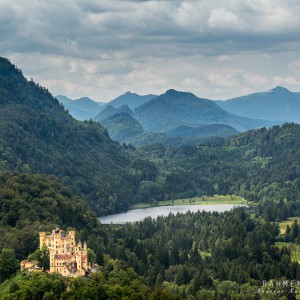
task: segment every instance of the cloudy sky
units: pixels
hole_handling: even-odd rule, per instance
[[[0,55],[7,57],[22,70],[25,75],[46,87],[55,95],[60,94],[73,98],[87,96],[98,101],[108,101],[127,91],[143,94],[160,94],[171,88],[195,93],[197,96],[212,99],[224,99],[270,89],[278,85],[284,86],[293,91],[300,91],[300,0],[194,0],[186,1],[172,0],[166,1],[128,0],[0,0]]]

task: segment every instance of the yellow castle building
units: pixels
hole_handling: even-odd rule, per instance
[[[69,276],[76,277],[85,275],[88,269],[87,250],[87,245],[85,241],[83,244],[79,241],[76,245],[75,236],[75,231],[70,231],[66,234],[63,233],[63,231],[57,228],[51,231],[53,232],[49,235],[47,235],[46,232],[39,232],[40,242],[40,250],[45,245],[49,251],[50,257],[50,268],[49,273],[59,273],[64,276]],[[21,261],[21,269],[27,268],[31,271],[35,270],[33,265],[29,267],[30,263],[26,261]]]

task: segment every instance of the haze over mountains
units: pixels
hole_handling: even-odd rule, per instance
[[[88,120],[94,118],[101,110],[101,108],[104,104],[105,103],[97,102],[87,97],[83,97],[78,99],[73,100],[65,96],[60,95],[56,95],[56,99],[58,99],[60,103],[62,103],[66,109],[68,109],[71,115],[78,120]]]
[[[146,103],[135,110],[136,119],[141,123],[145,131],[151,131],[166,132],[179,126],[185,125],[195,127],[204,125],[221,124],[230,126],[239,131],[244,131],[253,128],[270,125],[270,123],[260,120],[253,120],[233,115],[228,113],[218,106],[211,100],[198,98],[194,94],[186,92],[181,92],[171,89],[164,94]]]
[[[172,144],[193,143],[192,139],[214,137],[227,137],[249,129],[272,125],[275,123],[268,121],[251,119],[234,115],[222,109],[211,100],[198,98],[191,93],[185,92],[180,92],[172,89],[163,94],[153,98],[134,109],[130,99],[130,94],[126,93],[126,97],[121,97],[124,105],[115,107],[116,100],[111,101],[94,119],[104,125],[107,129],[112,138],[120,142],[132,143],[134,145],[138,145],[146,143],[155,143]],[[124,139],[124,133],[118,133],[117,128],[128,131],[126,135],[130,140]],[[111,118],[116,114],[120,114],[116,118]],[[178,140],[173,138],[184,138],[185,140]],[[139,131],[135,130],[138,123]],[[139,134],[141,127],[143,132]],[[134,94],[135,99],[138,96]],[[109,118],[108,122],[104,121]],[[131,105],[132,109],[128,106]]]
[[[190,143],[189,139],[218,136],[225,137],[251,129],[280,124],[287,121],[300,122],[300,93],[292,92],[282,87],[277,87],[271,90],[231,99],[224,101],[215,101],[200,98],[188,92],[180,92],[172,89],[159,96],[153,94],[141,96],[135,93],[127,92],[105,104],[94,101],[88,98],[73,100],[63,96],[56,97],[70,112],[75,118],[80,120],[92,118],[105,126],[112,138],[120,142],[131,143],[138,145],[148,142],[152,143],[158,141],[167,144],[176,144],[173,138],[185,138]],[[209,129],[204,127],[210,125]]]
[[[269,120],[274,121],[280,120],[285,121],[290,121],[298,123],[300,122],[300,92],[292,92],[287,89],[283,87],[278,86],[273,89],[264,92],[254,93],[246,96],[240,97],[235,98],[224,101],[215,101],[219,106],[231,113],[241,116],[252,118]]]
[[[132,116],[134,115],[134,112],[127,106],[129,105],[124,105],[119,107],[115,107],[111,104],[107,106],[93,119],[96,121],[100,122],[117,114],[122,113]]]
[[[135,93],[132,93],[129,91],[124,94],[114,99],[104,106],[104,108],[109,105],[111,105],[116,108],[118,108],[124,105],[126,105],[132,110],[133,110],[145,103],[157,97],[158,96],[150,94],[148,95],[139,95]]]

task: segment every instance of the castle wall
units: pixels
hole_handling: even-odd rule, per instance
[[[57,230],[52,230],[52,234],[47,236],[45,232],[40,232],[40,250],[44,245],[49,249],[50,257],[50,273],[58,272],[65,276],[75,276],[75,274],[84,275],[85,271],[88,267],[87,256],[87,244],[85,243],[83,244],[80,242],[76,244],[75,237],[75,231],[69,231],[66,236],[61,230],[55,229]]]

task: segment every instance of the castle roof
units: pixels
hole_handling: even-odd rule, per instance
[[[56,254],[55,257],[56,259],[61,260],[72,260],[74,256],[70,254]]]

